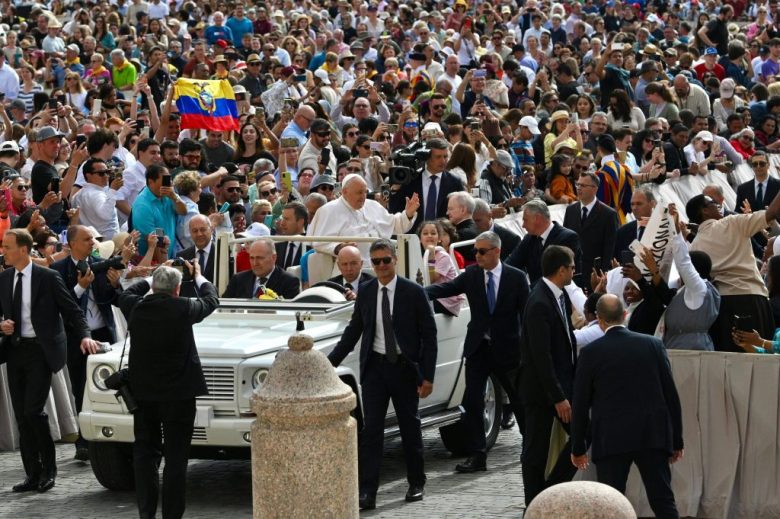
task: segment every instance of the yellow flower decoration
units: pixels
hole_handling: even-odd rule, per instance
[[[265,289],[264,287],[264,293],[260,295],[258,299],[261,300],[268,301],[277,300],[281,300],[282,298],[276,293],[272,290],[266,287]]]

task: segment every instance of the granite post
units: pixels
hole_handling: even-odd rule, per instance
[[[607,485],[590,481],[575,481],[555,485],[544,490],[531,502],[524,515],[524,519],[551,519],[555,518],[578,519],[636,519],[637,515],[628,499],[616,489]]]
[[[278,518],[292,519],[313,517],[341,519],[358,518],[357,423],[349,414],[356,407],[356,398],[351,388],[340,380],[325,355],[314,349],[312,337],[296,334],[288,340],[289,349],[278,354],[263,384],[252,398],[252,408],[257,417],[252,426],[251,450],[252,456],[253,515],[255,519]]]

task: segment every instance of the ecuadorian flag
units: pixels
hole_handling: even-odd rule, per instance
[[[238,112],[232,85],[226,80],[200,80],[185,78],[179,78],[174,85],[174,99],[180,115],[182,129],[203,129],[215,131],[222,131],[239,130]]]

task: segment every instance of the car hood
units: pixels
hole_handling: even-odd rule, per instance
[[[219,357],[247,358],[279,351],[287,346],[289,337],[296,333],[296,322],[294,317],[289,320],[265,320],[258,315],[230,316],[214,316],[194,326],[194,334],[200,359]],[[311,336],[315,342],[340,335],[346,325],[345,320],[306,321],[306,329],[301,333]]]

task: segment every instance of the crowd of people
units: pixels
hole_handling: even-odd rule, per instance
[[[33,239],[27,250],[35,266],[58,271],[86,319],[68,331],[68,366],[78,409],[84,382],[84,329],[100,341],[117,340],[112,308],[121,293],[179,257],[196,263],[205,280],[214,280],[217,232],[258,239],[250,245],[233,247],[227,298],[290,299],[319,280],[317,266],[332,264],[348,299],[357,299],[366,281],[372,246],[338,239],[417,233],[427,257],[435,312],[457,316],[470,291],[452,285],[496,246],[507,272],[522,271],[531,291],[547,278],[544,256],[553,245],[569,249],[574,267],[567,311],[574,352],[603,338],[597,308],[602,294],[617,294],[628,330],[660,337],[666,348],[777,353],[780,318],[780,263],[775,256],[780,185],[770,159],[780,147],[780,26],[776,0],[757,2],[550,2],[370,2],[289,0],[252,3],[141,0],[96,3],[79,1],[5,5],[0,16],[0,121],[0,231],[26,230]],[[179,78],[228,81],[236,101],[236,130],[182,128],[173,88]],[[508,376],[501,382],[509,399],[503,425],[533,417],[535,428],[565,414],[549,391],[531,410],[520,407],[518,386]],[[676,230],[662,258],[638,246],[653,214],[664,207]],[[678,207],[658,198],[659,189],[694,176],[722,177]],[[481,412],[476,384],[498,367],[484,352],[467,393],[467,415]],[[472,457],[459,471],[484,469],[484,443],[474,439]],[[183,277],[181,296],[200,297],[202,281]],[[484,246],[449,249],[452,243],[473,240],[489,231]],[[501,218],[522,218],[523,236],[502,225]],[[301,235],[334,237],[334,241],[309,243],[288,238]],[[739,184],[734,169],[749,168],[754,178]],[[529,469],[531,496],[545,484]],[[737,205],[727,208],[724,188],[735,190]],[[530,361],[516,349],[507,354],[522,365]],[[523,326],[524,303],[516,305],[517,326]],[[92,263],[110,259],[110,267],[92,272]],[[608,297],[604,312],[614,318],[615,301]],[[24,234],[12,234],[15,246],[27,246]],[[78,442],[77,458],[87,459],[85,444]],[[480,349],[482,336],[472,338],[474,352]],[[565,385],[553,393],[571,399]],[[674,279],[662,263],[674,263]],[[532,467],[546,460],[530,455]]]

